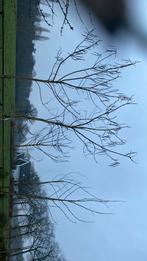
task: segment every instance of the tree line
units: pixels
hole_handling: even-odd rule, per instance
[[[25,0],[24,1],[18,0],[17,3],[17,44],[16,67],[16,75],[26,75],[32,77],[36,76],[35,75],[34,67],[35,63],[35,51],[36,53],[35,44],[35,40],[45,40],[49,38],[43,35],[43,34],[50,31],[48,29],[44,28],[40,25],[43,18],[40,12],[40,1],[34,1],[36,0],[31,1]],[[21,81],[18,79],[16,79],[16,111],[21,114],[28,113],[32,113],[36,116],[37,112],[33,105],[30,101],[29,98],[32,87],[32,81],[26,81],[28,80]],[[28,125],[25,120],[17,120],[17,139],[16,139],[18,143],[24,142],[26,138],[26,134],[27,134],[29,130]],[[47,14],[44,14],[44,17],[47,17]]]

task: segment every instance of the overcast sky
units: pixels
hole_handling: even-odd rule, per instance
[[[41,161],[34,161],[36,168],[45,181],[53,175],[58,175],[70,172],[79,172],[74,177],[92,187],[92,191],[100,198],[109,199],[124,200],[126,203],[116,203],[110,204],[109,208],[102,208],[106,211],[114,213],[111,215],[102,215],[92,217],[93,223],[87,224],[78,222],[75,224],[71,223],[60,213],[55,213],[55,217],[57,221],[56,230],[56,236],[65,256],[68,261],[108,261],[131,261],[146,261],[147,255],[147,250],[146,246],[147,238],[147,164],[146,160],[147,156],[147,133],[146,135],[147,125],[146,113],[147,107],[147,97],[146,93],[147,83],[147,55],[135,41],[129,36],[122,35],[112,43],[118,47],[118,59],[131,59],[141,61],[136,66],[125,70],[117,83],[120,87],[121,91],[130,95],[134,94],[137,105],[122,110],[119,115],[122,122],[128,123],[132,128],[125,130],[124,135],[127,140],[127,149],[131,149],[137,152],[136,160],[137,164],[132,163],[123,158],[119,167],[115,168],[110,168],[106,159],[101,156],[97,164],[90,158],[85,159],[78,144],[74,144],[74,149],[70,154],[70,160],[66,163],[55,163],[36,152],[31,152],[35,159],[41,159]],[[49,35],[50,40],[42,42],[36,42],[36,68],[37,76],[44,78],[48,75],[49,63],[52,63],[57,49],[62,45],[65,49],[69,49],[73,45],[80,39],[83,28],[79,26],[76,19],[72,18],[75,30],[71,32],[66,28],[61,37],[60,29],[62,18],[58,16],[55,20],[55,24]],[[140,15],[136,18],[135,10],[134,13],[134,21],[139,22],[141,28],[145,30],[147,19],[147,5],[146,0],[134,1],[134,7]],[[40,115],[46,115],[44,109],[39,102],[39,94],[35,87],[31,95],[32,101],[39,111]],[[99,35],[104,36],[104,42],[101,47],[103,51],[108,41],[98,24]]]

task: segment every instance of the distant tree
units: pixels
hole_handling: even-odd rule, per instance
[[[31,242],[28,244],[24,243],[23,247],[19,248],[12,248],[9,254],[9,257],[16,257],[22,255],[26,257],[29,261],[36,260],[49,260],[51,261],[64,260],[60,249],[55,239],[54,226],[48,214],[48,206],[47,202],[39,199],[31,199],[26,196],[26,200],[22,199],[18,193],[17,198],[15,193],[15,201],[24,206],[22,210],[23,214],[17,215],[19,219],[19,224],[15,226],[12,226],[11,240],[15,240],[17,238],[22,238],[24,242]],[[41,184],[39,178],[40,177],[36,178],[37,175],[33,172],[34,174],[30,173],[30,177],[32,181],[28,180],[28,176],[26,173],[26,176],[22,182],[24,186],[29,188],[23,190],[23,193],[20,188],[20,191],[23,195],[27,195],[30,193],[34,193],[39,196],[40,195],[45,195],[43,190],[41,188]],[[19,230],[19,234],[15,232]],[[17,218],[15,216],[12,218]],[[34,169],[31,170],[34,171]]]

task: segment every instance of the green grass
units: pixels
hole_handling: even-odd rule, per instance
[[[8,194],[9,192],[10,181],[11,167],[11,121],[2,121],[1,119],[0,126],[0,186],[0,191],[5,193],[0,198],[0,249],[5,249],[3,250],[9,251],[9,244],[8,240],[9,232],[10,227],[9,226],[10,221],[9,214],[9,208],[10,198]],[[0,16],[0,75],[15,75],[16,46],[16,0],[0,0],[0,9],[2,5],[3,12]],[[15,103],[15,80],[11,79],[0,79],[0,112],[5,115],[9,115],[10,113],[14,111]],[[2,260],[7,260],[5,255]]]

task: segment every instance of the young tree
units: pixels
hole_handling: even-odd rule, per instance
[[[80,209],[84,212],[91,214],[106,214],[108,213],[97,209],[100,204],[106,206],[109,202],[113,202],[115,201],[101,199],[89,192],[88,188],[84,187],[81,183],[72,178],[72,174],[68,174],[58,179],[54,179],[46,181],[40,181],[40,179],[35,179],[33,178],[28,182],[27,178],[21,179],[21,181],[18,185],[18,192],[15,196],[15,202],[23,204],[23,212],[27,215],[24,217],[22,217],[20,225],[25,233],[27,228],[27,234],[30,227],[34,232],[40,228],[39,223],[44,222],[45,216],[46,211],[48,206],[50,216],[54,221],[54,216],[53,212],[55,208],[61,212],[68,220],[72,222],[81,221],[86,222],[86,219],[78,215],[78,209]],[[17,229],[17,227],[13,227],[13,229]]]
[[[122,64],[110,62],[110,57],[116,55],[116,50],[107,49],[106,52],[100,54],[98,51],[100,41],[92,30],[83,35],[83,39],[71,52],[64,56],[60,50],[57,55],[56,60],[51,69],[48,79],[34,78],[26,76],[8,75],[2,76],[6,78],[15,78],[24,81],[33,81],[39,89],[40,93],[40,99],[43,105],[47,110],[48,114],[48,118],[39,117],[31,115],[31,113],[24,114],[0,115],[4,120],[13,119],[13,120],[20,119],[33,122],[40,122],[43,126],[37,133],[30,135],[28,140],[23,144],[17,146],[24,147],[32,147],[39,150],[52,159],[57,160],[62,160],[66,154],[66,148],[71,148],[73,139],[78,139],[82,144],[84,154],[89,154],[93,156],[96,161],[99,154],[104,154],[112,160],[110,165],[115,166],[119,164],[120,157],[125,157],[133,160],[134,152],[121,152],[120,146],[126,143],[120,136],[121,130],[127,127],[127,126],[118,122],[116,115],[121,108],[133,103],[132,98],[120,92],[117,88],[113,87],[114,81],[120,77],[122,69],[135,65],[129,60]],[[53,101],[47,105],[42,97],[42,88],[46,88],[48,99]],[[54,103],[57,109],[51,109]]]
[[[27,182],[27,174],[21,182],[21,187],[18,182],[19,189],[15,196],[11,193],[14,198],[14,206],[17,206],[16,203],[21,204],[21,209],[17,207],[12,219],[12,226],[10,239],[25,243],[21,244],[15,245],[6,253],[9,258],[17,257],[20,258],[24,257],[31,261],[34,260],[66,261],[55,239],[52,210],[52,208],[56,208],[70,221],[75,223],[77,221],[87,222],[83,213],[84,218],[79,216],[75,210],[79,208],[85,212],[92,214],[103,214],[108,212],[98,211],[96,205],[100,203],[106,205],[111,201],[107,200],[102,200],[88,192],[88,188],[84,187],[78,182],[74,180],[70,174],[64,176],[59,179],[50,180],[42,182],[39,178],[36,178],[36,173],[33,174],[29,182]],[[46,186],[46,194],[43,187],[43,186]]]

